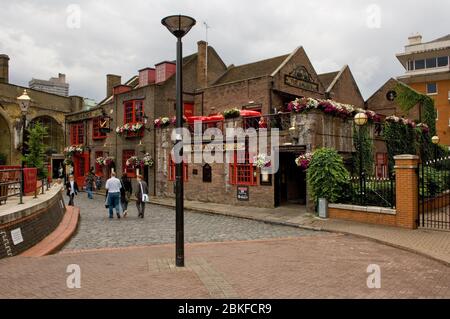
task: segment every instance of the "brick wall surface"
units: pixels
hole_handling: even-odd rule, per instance
[[[344,209],[333,208],[329,208],[329,218],[336,219],[340,219],[365,223],[381,225],[392,226],[396,226],[396,217],[397,216],[393,215],[374,213],[369,213],[361,211],[355,211]]]
[[[64,202],[62,198],[62,194],[58,192],[58,195],[54,197],[46,203],[46,207],[36,212],[29,216],[16,220],[12,222],[0,225],[0,258],[15,256],[25,251],[38,243],[55,230],[63,218],[65,211]],[[11,231],[18,228],[22,229],[21,230],[24,241],[18,245],[14,245],[11,235]]]

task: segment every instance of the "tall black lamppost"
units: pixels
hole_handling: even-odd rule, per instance
[[[364,181],[365,175],[363,167],[363,160],[362,139],[362,130],[363,126],[367,124],[368,120],[368,116],[366,115],[367,114],[362,112],[357,114],[354,118],[354,122],[358,127],[359,139],[358,137],[359,151],[359,171],[360,177],[359,175],[360,187],[360,195],[361,205],[363,205],[363,200],[364,196],[363,195]]]
[[[26,89],[24,89],[23,94],[17,98],[21,112],[22,118],[22,154],[21,169],[22,167],[21,174],[21,185],[20,204],[23,204],[22,197],[24,194],[24,165],[25,167],[24,157],[26,154],[25,148],[26,126],[26,115],[27,115],[31,100],[31,98],[29,97]]]
[[[196,20],[190,17],[181,15],[174,15],[163,18],[161,22],[177,39],[176,70],[176,127],[177,131],[175,144],[182,143],[181,129],[183,124],[183,98],[182,94],[183,90],[182,85],[182,43],[181,39],[186,35],[195,24]],[[176,184],[175,188],[176,196],[176,267],[184,267],[184,200],[183,177],[183,162],[179,159],[176,164]],[[180,156],[183,157],[183,151],[181,146]]]

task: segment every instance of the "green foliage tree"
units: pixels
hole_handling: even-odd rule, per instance
[[[307,180],[311,194],[317,203],[319,198],[326,198],[329,202],[334,203],[339,199],[348,184],[350,176],[344,165],[342,158],[335,149],[322,148],[316,151],[313,156],[307,172]]]
[[[37,121],[31,128],[27,129],[29,139],[26,143],[28,147],[28,152],[23,159],[25,163],[28,167],[33,167],[37,168],[39,177],[42,178],[46,177],[47,173],[44,167],[45,156],[45,151],[48,147],[42,142],[47,135],[47,128],[43,126]]]
[[[373,140],[370,135],[371,126],[367,125],[360,127],[354,125],[353,134],[353,141],[356,152],[353,156],[353,167],[354,171],[359,173],[360,167],[360,157],[362,153],[363,172],[368,176],[373,175],[374,165],[374,145]]]

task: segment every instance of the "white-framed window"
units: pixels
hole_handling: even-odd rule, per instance
[[[437,84],[436,82],[431,82],[426,84],[427,94],[431,95],[432,94],[436,94],[438,93],[438,89]]]

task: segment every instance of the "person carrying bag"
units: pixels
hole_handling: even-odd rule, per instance
[[[145,204],[150,201],[149,200],[148,191],[148,186],[146,182],[143,179],[142,175],[137,175],[138,187],[138,189],[135,195],[136,195],[136,200],[137,198],[136,204],[138,212],[138,217],[143,219],[144,218],[145,210]]]

